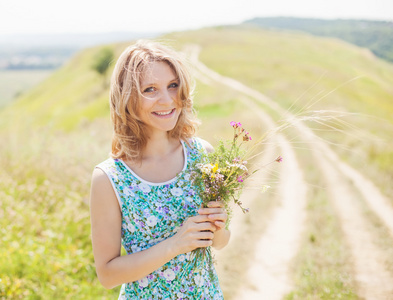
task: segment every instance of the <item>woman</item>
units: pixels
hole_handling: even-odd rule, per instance
[[[213,247],[220,249],[228,243],[230,232],[224,228],[227,216],[221,202],[210,202],[207,208],[201,208],[201,202],[190,181],[191,164],[198,159],[201,149],[212,151],[211,144],[194,137],[196,123],[192,107],[190,78],[184,64],[175,51],[159,44],[148,42],[140,42],[124,51],[117,62],[112,77],[110,96],[111,119],[114,129],[111,158],[98,165],[93,172],[91,195],[91,213],[93,250],[98,278],[104,287],[111,288],[123,284],[119,299],[223,299],[215,270],[213,279],[209,275],[208,267],[204,260],[196,270],[189,268],[191,259],[190,252],[197,248]],[[121,257],[121,243],[128,253]]]

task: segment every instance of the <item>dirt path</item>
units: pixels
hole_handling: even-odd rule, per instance
[[[258,102],[264,103],[280,114],[293,120],[292,126],[298,130],[305,142],[310,145],[314,156],[314,160],[326,182],[327,191],[340,219],[345,237],[352,255],[352,264],[354,269],[358,295],[367,299],[392,299],[393,291],[393,277],[384,264],[384,253],[374,244],[369,222],[363,215],[357,198],[359,194],[363,197],[368,206],[389,230],[393,237],[393,208],[375,185],[352,167],[340,160],[336,153],[309,128],[269,98],[235,80],[219,75],[198,61],[198,48],[194,47],[189,49],[192,53],[191,58],[198,71],[212,81],[224,84]],[[282,237],[283,232],[296,223],[290,220],[290,213],[303,219],[303,208],[299,209],[290,206],[293,201],[287,200],[283,194],[282,207],[276,210],[275,215],[266,231],[257,244],[258,250],[255,258],[256,264],[250,268],[249,273],[254,289],[245,286],[240,293],[238,299],[280,299],[290,288],[290,281],[288,277],[288,262],[296,253],[296,248],[287,247],[292,243],[296,243],[300,234],[302,225],[290,233],[292,240],[288,237]],[[285,152],[286,162],[291,161],[295,163],[286,165],[290,178],[282,178],[282,183],[290,187],[293,180],[294,174],[302,174],[290,145],[284,140],[279,144]],[[300,182],[290,190],[293,192],[287,196],[293,199],[300,195],[305,195],[304,185]],[[266,123],[268,116],[257,106],[251,101],[246,101],[252,110],[257,112]],[[292,249],[292,253],[284,253],[279,249]],[[263,286],[267,286],[271,293],[265,292]],[[297,205],[300,200],[296,199]],[[296,186],[301,188],[296,190]]]
[[[297,253],[299,248],[305,220],[306,191],[307,191],[302,172],[298,164],[294,151],[287,139],[280,135],[277,138],[277,142],[285,159],[285,172],[281,172],[279,188],[280,194],[280,204],[274,211],[268,226],[264,234],[256,244],[255,260],[249,269],[248,274],[248,279],[251,286],[245,286],[234,299],[280,299],[292,289],[292,283],[289,274],[289,267],[291,261]],[[247,101],[248,105],[257,112],[260,118],[266,120],[267,116],[257,109],[252,101]]]
[[[281,172],[279,191],[280,204],[274,211],[268,226],[264,234],[256,243],[256,253],[253,264],[249,268],[247,276],[247,284],[242,287],[237,295],[233,299],[245,299],[254,300],[267,299],[271,300],[280,299],[292,289],[292,283],[289,274],[289,268],[290,262],[297,253],[300,245],[301,235],[304,227],[305,217],[306,191],[306,184],[303,178],[302,171],[297,161],[295,153],[289,141],[283,135],[277,135],[277,144],[281,150],[280,154],[285,157],[285,172]],[[255,112],[268,129],[274,130],[277,126],[268,114],[264,112],[252,101],[245,97],[242,100]],[[200,63],[193,51],[192,62],[203,75],[198,77],[204,78],[205,82],[218,81],[222,78],[210,70],[209,70]],[[241,226],[231,225],[232,231]],[[235,231],[233,235],[239,234]]]

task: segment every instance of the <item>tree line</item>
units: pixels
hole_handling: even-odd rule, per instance
[[[299,18],[286,17],[273,17],[269,18],[256,18],[243,22],[246,24],[251,24],[268,29],[279,29],[303,31],[314,35],[328,37],[335,37],[351,43],[361,47],[367,48],[372,51],[375,55],[390,62],[393,62],[393,22],[387,21],[352,20],[336,19],[338,20],[330,20]]]

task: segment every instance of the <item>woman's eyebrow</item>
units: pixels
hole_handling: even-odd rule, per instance
[[[141,86],[145,87],[146,86],[156,85],[158,83],[155,81],[151,81],[153,82],[144,83],[142,82]],[[179,77],[175,77],[167,82],[171,83],[169,82],[179,81]]]

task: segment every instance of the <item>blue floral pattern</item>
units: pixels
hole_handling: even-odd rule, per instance
[[[173,179],[164,183],[150,183],[138,177],[122,160],[110,158],[96,166],[105,172],[109,178],[116,193],[122,211],[122,244],[128,254],[134,253],[147,249],[164,240],[174,235],[185,220],[191,216],[196,215],[201,203],[201,199],[196,193],[190,181],[190,169],[194,161],[199,157],[202,146],[197,138],[190,140],[189,145],[182,141],[185,163],[183,170]],[[190,260],[194,257],[189,253],[179,255],[149,275],[137,281],[123,284],[118,299],[206,299],[219,300],[224,299],[222,293],[215,270],[213,280],[209,277],[209,266],[203,261],[197,270],[189,271]]]

